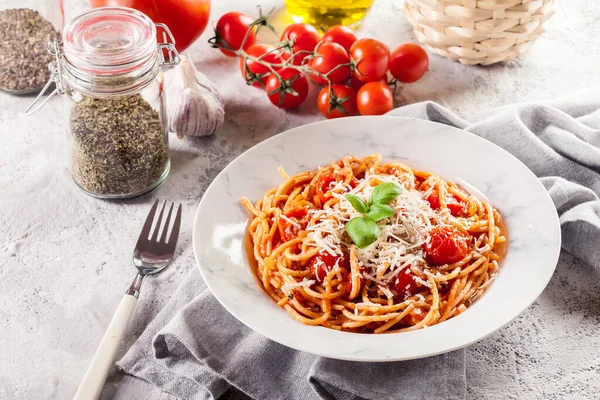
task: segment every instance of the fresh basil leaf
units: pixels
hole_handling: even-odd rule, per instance
[[[357,217],[350,220],[346,225],[346,230],[355,244],[360,248],[364,248],[370,245],[376,240],[380,233],[379,229],[376,223],[364,217]]]
[[[377,204],[387,204],[397,197],[403,190],[402,186],[398,185],[397,183],[391,182],[385,182],[376,186],[373,191],[369,203],[370,205]]]
[[[375,222],[379,221],[386,218],[393,216],[395,212],[393,208],[388,205],[380,204],[373,204],[370,208],[368,213],[367,218]]]
[[[345,197],[351,204],[355,210],[361,213],[368,213],[369,211],[369,207],[365,201],[361,198],[355,195],[349,194],[348,193]]]

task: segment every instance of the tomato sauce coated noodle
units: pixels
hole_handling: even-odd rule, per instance
[[[492,205],[475,197],[456,184],[431,173],[414,169],[402,163],[382,163],[379,153],[362,158],[347,156],[320,169],[289,176],[280,168],[284,182],[253,203],[244,197],[241,202],[251,215],[248,227],[250,254],[258,281],[268,295],[297,321],[309,325],[319,325],[337,330],[365,333],[384,333],[409,331],[434,325],[461,314],[483,294],[496,275],[506,239],[500,214]],[[375,186],[392,181],[404,189],[389,205],[394,209],[394,214],[377,222],[379,234],[374,242],[361,248],[355,245],[345,229],[347,222],[363,214],[353,208],[345,195],[352,194],[368,202]]]

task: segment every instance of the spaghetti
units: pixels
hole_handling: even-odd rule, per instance
[[[380,154],[362,158],[348,156],[316,171],[289,176],[280,168],[284,183],[270,190],[254,204],[244,197],[240,202],[253,215],[248,228],[256,261],[256,275],[267,294],[299,322],[309,325],[319,325],[338,330],[368,333],[401,332],[427,327],[461,314],[480,297],[493,280],[499,267],[502,244],[506,239],[500,228],[500,215],[490,204],[471,195],[459,186],[432,173],[416,170],[402,163],[382,164]],[[353,208],[346,195],[353,194],[367,202],[375,187],[385,182],[393,182],[402,186],[403,191],[389,203],[395,214],[377,222],[379,234],[373,243],[360,249],[346,232],[346,223],[362,214]]]

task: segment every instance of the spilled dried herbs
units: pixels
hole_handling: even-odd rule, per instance
[[[153,109],[139,94],[114,97],[101,98],[85,97],[74,105],[70,115],[70,129],[73,142],[71,160],[74,179],[85,191],[102,196],[124,196],[140,194],[151,189],[159,183],[169,164],[167,139],[165,132],[165,121],[161,120],[159,112]]]
[[[46,44],[55,38],[59,38],[60,34],[56,31],[51,23],[34,10],[24,8],[22,9],[8,9],[0,12],[0,90],[21,94],[30,93],[40,91],[50,78],[50,73],[47,65],[53,60],[53,56],[46,51]]]

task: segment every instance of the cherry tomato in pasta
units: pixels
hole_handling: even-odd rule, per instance
[[[332,197],[331,190],[336,181],[335,177],[332,173],[327,173],[321,175],[318,180],[316,190],[317,194],[323,203]]]
[[[312,270],[315,280],[319,282],[323,282],[329,272],[337,265],[342,269],[346,271],[350,269],[350,265],[349,258],[345,255],[341,256],[337,255],[333,255],[326,251],[322,251],[315,256],[309,261],[309,265]]]
[[[279,221],[278,228],[282,241],[286,242],[297,237],[299,232],[305,229],[308,222],[308,210],[304,207],[296,206],[286,211],[282,214],[286,217],[280,217]]]
[[[317,182],[316,193],[320,199],[323,204],[328,200],[334,196],[332,192],[337,182],[346,182],[350,188],[354,188],[358,185],[358,181],[353,175],[348,181],[345,175],[341,174],[325,173],[320,176]],[[341,192],[347,191],[349,189],[347,187]]]
[[[466,257],[468,250],[470,238],[466,235],[462,233],[457,229],[449,226],[436,226],[429,232],[430,236],[430,240],[424,246],[427,262],[433,265],[441,265],[455,263]]]
[[[357,36],[351,28],[341,25],[335,25],[328,29],[324,34],[322,40],[336,43],[342,46],[346,51],[350,51],[351,46],[357,41]]]
[[[406,298],[417,293],[418,291],[418,283],[414,280],[415,276],[409,266],[407,266],[392,279],[392,283],[393,287],[397,293],[398,297],[402,299]]]
[[[446,198],[446,207],[450,210],[451,215],[456,216],[463,216],[465,209],[465,204],[457,197],[453,195],[448,195]],[[438,192],[434,192],[428,196],[426,200],[430,203],[431,207],[435,210],[440,210],[441,206],[440,200]]]
[[[345,270],[343,270],[343,279],[345,283],[344,293],[344,297],[348,298],[353,289],[352,282],[352,277],[351,273]],[[364,285],[365,281],[364,276],[363,278],[362,273],[358,280],[359,284],[358,292],[360,293],[361,290]]]
[[[448,194],[445,199],[446,207],[450,210],[451,215],[456,216],[461,216],[465,213],[465,209],[466,205],[456,196],[452,194]],[[441,203],[439,195],[439,191],[434,189],[425,199],[430,205],[433,210],[439,210],[441,207]],[[428,182],[427,182],[420,186],[420,191],[428,191],[431,187]]]

